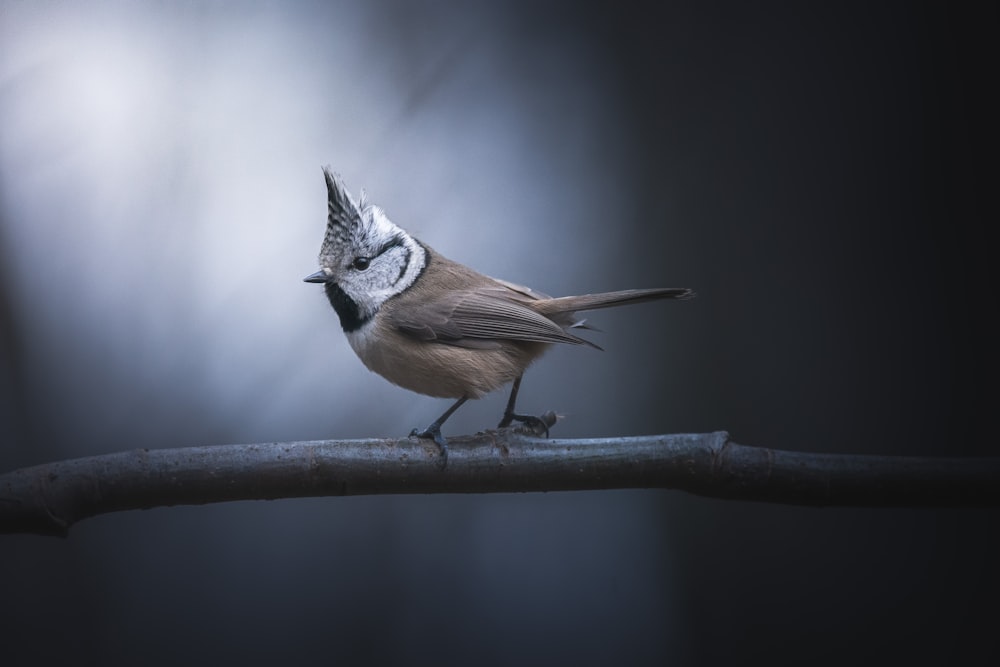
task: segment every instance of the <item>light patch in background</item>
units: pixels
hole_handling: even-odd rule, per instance
[[[201,413],[197,422],[220,422],[231,439],[396,435],[436,416],[440,405],[388,386],[365,370],[349,350],[319,289],[300,282],[313,269],[326,211],[320,165],[330,164],[356,193],[365,188],[396,222],[447,254],[491,273],[564,294],[580,279],[595,247],[579,235],[624,206],[627,153],[613,131],[614,105],[601,96],[600,74],[581,44],[564,39],[524,49],[510,60],[511,23],[502,10],[467,11],[430,23],[423,34],[393,48],[379,6],[322,9],[121,7],[115,3],[88,8],[19,6],[5,36],[2,165],[7,244],[22,305],[28,356],[37,364],[32,386],[56,405],[77,404],[78,432],[118,442],[132,437],[131,416],[148,407],[163,436],[147,443],[162,446],[209,438],[195,429],[172,444],[166,433],[182,414]],[[474,408],[469,421],[456,417],[458,429],[482,427]],[[120,392],[145,405],[126,406],[110,396]],[[543,68],[534,68],[532,48],[543,49]],[[111,384],[113,391],[88,392],[96,384]],[[74,345],[65,342],[69,322]]]
[[[396,3],[223,5],[25,4],[6,6],[0,28],[0,252],[16,322],[26,427],[5,455],[5,467],[124,449],[316,438],[402,435],[436,417],[447,403],[409,393],[368,372],[349,348],[322,290],[301,280],[314,270],[327,215],[322,165],[340,172],[355,195],[364,187],[393,220],[442,252],[489,273],[558,293],[602,287],[590,260],[611,255],[625,236],[605,222],[628,208],[628,133],[584,35],[540,27],[521,7]],[[589,608],[605,623],[619,605],[631,605],[645,621],[593,636],[585,650],[610,656],[641,634],[661,646],[661,621],[671,613],[661,550],[645,546],[656,506],[621,493],[613,498],[564,495],[546,502],[547,514],[539,514],[535,498],[375,498],[343,503],[255,503],[117,516],[82,537],[68,567],[87,570],[86,580],[68,582],[67,614],[87,608],[82,634],[124,656],[148,653],[150,617],[142,600],[176,598],[190,601],[191,642],[217,619],[252,608],[274,616],[271,635],[316,625],[310,636],[336,638],[342,655],[408,656],[412,646],[433,647],[442,608],[460,625],[499,624],[517,611],[523,625],[546,631],[509,644],[505,654],[518,656],[527,642],[571,640]],[[473,432],[497,423],[503,395],[456,415],[449,432]],[[520,609],[524,582],[537,591],[550,578],[538,569],[526,580],[515,566],[500,578],[488,574],[509,559],[560,572],[530,609]],[[641,566],[585,587],[576,583],[613,567],[620,550],[642,554]],[[397,646],[372,638],[389,612],[407,639]],[[548,369],[567,406],[587,388],[567,385],[557,363]],[[199,654],[223,651],[238,639],[218,628]],[[448,650],[473,656],[479,649],[474,633]],[[12,595],[30,605],[49,596],[20,590]],[[152,521],[144,538],[126,525],[133,519]],[[562,556],[565,543],[577,545],[570,561]]]

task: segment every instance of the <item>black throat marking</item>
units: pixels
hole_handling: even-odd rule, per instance
[[[359,329],[372,319],[373,315],[363,316],[359,306],[350,296],[346,294],[336,282],[325,282],[324,288],[329,301],[339,317],[343,331],[349,333]],[[415,281],[421,277],[431,263],[431,254],[428,248],[418,241],[417,242],[424,254],[424,264],[416,276]],[[403,265],[395,280],[394,285],[403,277],[412,259],[412,252],[408,250]],[[386,246],[391,247],[404,244],[400,241],[393,240]],[[384,246],[380,253],[388,249]],[[398,293],[389,298],[394,298],[399,295]]]
[[[349,296],[334,282],[325,282],[324,288],[329,301],[339,317],[343,331],[348,333],[359,330],[371,317],[362,317],[358,304]]]

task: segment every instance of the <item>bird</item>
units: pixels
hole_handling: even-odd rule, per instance
[[[456,399],[452,405],[426,428],[413,430],[409,436],[432,439],[439,447],[441,467],[447,466],[447,441],[440,431],[445,421],[468,400],[480,398],[510,383],[511,391],[498,429],[517,421],[547,436],[551,419],[516,413],[515,405],[525,370],[553,344],[581,345],[600,350],[599,346],[575,334],[576,329],[592,329],[576,312],[661,299],[690,299],[695,293],[689,288],[634,289],[554,298],[518,284],[487,276],[442,255],[392,222],[383,209],[371,203],[364,190],[356,201],[339,175],[323,167],[328,196],[328,222],[318,258],[320,269],[303,280],[322,285],[349,343],[366,367],[394,384],[425,396]]]

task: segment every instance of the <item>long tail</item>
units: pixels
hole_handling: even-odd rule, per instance
[[[552,315],[579,311],[583,311],[663,299],[688,299],[696,296],[693,290],[685,288],[653,288],[649,289],[634,289],[610,292],[545,299],[532,304],[533,309],[544,315]]]

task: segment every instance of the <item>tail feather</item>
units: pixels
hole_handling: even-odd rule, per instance
[[[663,299],[688,299],[695,296],[694,290],[684,288],[651,288],[649,289],[634,289],[610,292],[545,299],[531,303],[532,308],[544,315],[552,315],[579,311],[583,311]]]

